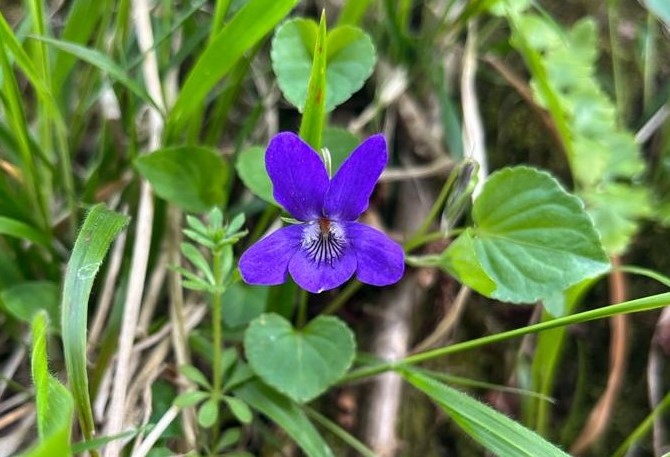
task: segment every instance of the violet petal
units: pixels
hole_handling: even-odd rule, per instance
[[[309,258],[305,250],[301,249],[294,255],[289,264],[289,272],[297,284],[302,288],[313,293],[319,293],[339,286],[351,278],[356,269],[356,256],[350,246],[347,246],[340,257],[331,264],[327,262],[322,262],[318,263]]]
[[[404,272],[404,253],[402,247],[381,231],[357,222],[347,223],[345,229],[348,237],[356,253],[357,261],[357,278],[364,283],[376,286],[383,286],[395,283],[400,280]]]
[[[273,185],[273,194],[276,201],[281,205],[294,217],[302,221],[312,220],[322,215],[324,197],[328,188],[329,178],[324,165],[316,152],[296,135],[290,132],[283,132],[274,136],[269,143],[265,156],[266,168]]]
[[[356,148],[342,165],[333,178],[325,197],[324,212],[327,217],[337,220],[354,221],[368,208],[370,196],[388,160],[386,142],[381,133],[368,138]]]
[[[243,253],[239,261],[239,267],[242,277],[246,283],[254,285],[276,285],[285,282],[288,269],[289,262],[300,247],[303,228],[303,225],[292,225],[281,228],[255,243]]]

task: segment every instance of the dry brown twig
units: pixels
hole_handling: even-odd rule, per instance
[[[30,432],[32,432],[36,416],[34,412],[34,406],[29,404],[33,409],[26,414],[25,414],[18,424],[11,433],[0,437],[0,457],[11,457],[16,455],[16,452],[26,439]]]
[[[0,375],[0,399],[8,385],[8,381],[12,379],[14,375],[25,359],[26,351],[24,344],[16,346],[2,368]],[[26,343],[29,339],[28,335],[24,333],[22,340]]]
[[[587,421],[580,434],[574,442],[570,449],[571,454],[580,455],[587,451],[604,433],[608,424],[616,401],[622,386],[625,373],[626,361],[628,349],[628,315],[615,315],[610,320],[611,331],[610,354],[610,369],[606,389],[591,412]],[[625,280],[625,275],[620,269],[620,258],[615,255],[612,259],[613,269],[609,276],[611,301],[615,304],[626,301],[627,295]]]
[[[555,143],[563,152],[567,156],[564,143],[554,121],[549,113],[541,106],[537,103],[530,88],[527,83],[500,59],[492,55],[484,55],[483,60],[494,68],[517,92],[524,100],[540,117],[543,123],[551,135]]]

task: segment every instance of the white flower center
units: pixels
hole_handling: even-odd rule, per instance
[[[323,262],[332,266],[334,262],[340,258],[347,243],[343,227],[338,223],[325,218],[320,218],[306,224],[303,233],[301,247],[306,250],[308,257],[319,265]]]

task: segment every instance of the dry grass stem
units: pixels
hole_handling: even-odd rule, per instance
[[[163,250],[158,259],[155,267],[150,276],[141,309],[136,332],[137,336],[147,336],[150,325],[163,290],[168,268],[168,260],[167,253]]]
[[[16,372],[23,362],[25,358],[26,352],[25,346],[21,345],[15,347],[8,359],[3,366],[0,375],[0,397],[1,399],[8,385],[8,381],[12,379]],[[26,336],[24,335],[22,339],[26,342]]]
[[[445,176],[453,167],[453,161],[450,157],[445,155],[434,160],[430,163],[423,165],[419,165],[402,168],[387,168],[380,177],[379,182],[394,182],[415,179],[423,179],[432,177]]]
[[[412,353],[420,352],[429,349],[443,341],[447,335],[455,326],[458,322],[470,295],[471,291],[468,287],[462,286],[450,307],[448,311],[441,320],[430,335],[429,335],[412,349]]]
[[[473,199],[478,196],[488,174],[488,162],[486,154],[485,137],[483,125],[480,112],[476,86],[477,58],[477,30],[475,21],[470,21],[468,25],[468,31],[465,50],[463,58],[461,80],[461,98],[463,113],[463,147],[464,155],[474,160],[479,164],[478,181],[473,193]]]
[[[30,414],[25,415],[18,425],[14,429],[11,433],[0,437],[0,457],[16,457],[16,452],[26,439],[29,434],[33,432],[33,428],[35,423],[34,405],[33,410]]]
[[[105,434],[114,435],[123,431],[126,402],[130,400],[126,396],[130,375],[130,366],[132,351],[144,288],[149,253],[150,249],[154,210],[152,193],[149,183],[143,180],[141,184],[139,206],[136,227],[136,237],[132,257],[130,277],[119,340],[118,356],[110,404],[108,411],[108,421]],[[132,5],[134,22],[140,49],[144,56],[142,68],[148,92],[158,106],[164,110],[165,106],[163,99],[152,31],[149,5],[147,0],[133,0]],[[150,134],[148,147],[150,151],[159,148],[164,125],[161,115],[156,109],[150,107],[148,125]],[[118,441],[112,441],[105,449],[105,457],[117,457],[120,453],[122,446]]]
[[[665,122],[670,116],[670,108],[667,104],[660,107],[654,114],[639,130],[635,136],[636,143],[642,144],[646,143],[657,130],[663,126]]]
[[[160,438],[162,434],[178,415],[179,411],[177,407],[173,406],[168,409],[144,440],[137,448],[133,454],[133,457],[145,457],[151,450],[154,445]]]

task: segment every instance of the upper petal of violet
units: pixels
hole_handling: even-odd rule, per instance
[[[402,247],[381,231],[357,222],[352,222],[345,225],[345,230],[357,257],[357,267],[356,276],[363,283],[376,286],[383,286],[395,283],[400,280],[404,272],[404,253]]]
[[[329,184],[328,174],[323,163],[316,152],[296,135],[290,132],[283,132],[274,136],[269,143],[265,156],[266,168],[273,185],[273,194],[276,201],[280,204],[295,218],[302,221],[312,220],[322,215],[324,198]]]
[[[245,282],[254,285],[275,285],[285,282],[290,260],[300,248],[303,229],[303,225],[292,225],[281,228],[255,243],[243,253],[239,261],[239,269]]]
[[[331,181],[330,186],[325,197],[324,212],[327,217],[337,220],[348,221],[354,221],[368,208],[370,196],[388,160],[386,141],[380,133],[368,138],[356,148],[342,165]]]

